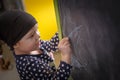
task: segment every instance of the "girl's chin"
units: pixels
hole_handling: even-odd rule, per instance
[[[38,46],[37,45],[36,50],[39,50],[41,48]]]
[[[32,50],[33,51],[39,50],[39,47],[37,47]]]
[[[34,51],[39,50],[39,47],[34,47],[31,51],[31,52]]]

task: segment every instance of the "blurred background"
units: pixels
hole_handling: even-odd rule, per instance
[[[33,0],[35,1],[31,0],[24,0],[23,3],[24,3],[24,7],[25,11],[26,11],[30,13],[37,19],[39,27],[40,35],[41,35],[41,39],[47,40],[51,38],[51,35],[52,37],[57,30],[57,27],[55,13],[53,0]]]

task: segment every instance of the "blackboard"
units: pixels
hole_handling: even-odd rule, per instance
[[[59,13],[59,15],[57,15],[59,18],[59,26],[61,27],[61,31],[63,36],[68,36],[70,39],[72,46],[73,51],[72,60],[72,67],[73,65],[72,73],[71,75],[74,80],[120,80],[120,55],[120,2],[116,0],[54,0],[58,9],[57,13]]]
[[[3,2],[2,0],[0,2],[0,13],[3,12],[4,9]]]

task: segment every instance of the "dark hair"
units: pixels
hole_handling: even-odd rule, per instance
[[[2,56],[4,56],[3,52],[4,54],[2,45],[4,44],[3,41],[0,40],[0,69],[1,71],[5,70],[9,70],[9,68],[11,64],[10,60],[8,59],[6,59]]]
[[[13,50],[13,45],[14,45],[28,32],[37,22],[33,16],[28,13],[24,11],[16,10],[10,10],[12,11],[7,11],[3,12],[0,16],[0,39],[7,43],[9,47],[10,46]]]

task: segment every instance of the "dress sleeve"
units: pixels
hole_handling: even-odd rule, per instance
[[[69,76],[70,77],[72,66],[62,61],[61,61],[59,66],[55,75],[55,80],[68,80]]]
[[[37,80],[43,80],[41,79],[48,80],[68,80],[68,79],[70,75],[71,69],[72,67],[68,64],[64,62],[61,61],[60,64],[59,68],[55,70],[52,70],[52,68],[46,64],[45,64],[41,62],[35,61],[37,62],[33,62],[31,63],[26,67],[28,67],[27,70],[30,74],[29,73],[29,77],[32,76],[33,77],[34,75],[34,79]]]
[[[40,49],[43,49],[47,51],[48,52],[54,52],[58,50],[58,42],[59,44],[58,32],[55,33],[55,34],[50,40],[46,41],[41,40],[41,44]]]

